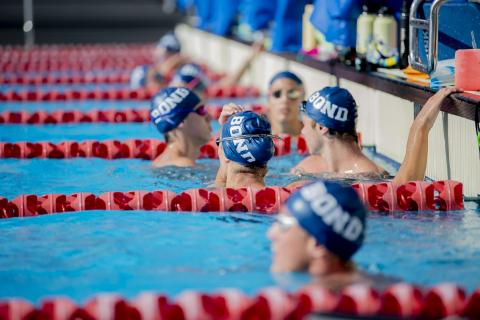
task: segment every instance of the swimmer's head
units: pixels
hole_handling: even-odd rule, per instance
[[[195,111],[201,104],[200,98],[192,91],[186,88],[180,87],[168,87],[161,90],[152,98],[151,103],[150,115],[152,121],[155,125],[160,133],[165,133],[178,127],[190,113]]]
[[[271,159],[274,153],[274,145],[271,133],[271,126],[267,119],[251,111],[244,111],[231,116],[223,126],[221,140],[223,151],[227,159],[244,166],[264,166]]]
[[[206,89],[208,85],[208,79],[202,70],[201,67],[196,64],[188,63],[179,68],[174,75],[172,80],[170,84],[172,86],[186,87],[191,90],[195,91],[197,93],[203,93]]]
[[[269,83],[269,88],[271,88],[274,83],[278,80],[283,79],[288,79],[292,81],[297,85],[299,86],[303,86],[303,82],[302,81],[297,75],[292,72],[288,71],[282,71],[280,72],[279,72],[272,77]]]
[[[296,75],[289,71],[282,71],[273,76],[269,84],[268,98],[269,118],[274,128],[280,125],[284,127],[298,127],[300,116],[298,106],[304,98],[305,93],[302,80]],[[280,133],[290,133],[288,132],[277,132]]]
[[[366,210],[354,189],[350,186],[346,186],[331,182],[316,181],[301,188],[290,196],[278,217],[277,221],[269,231],[268,235],[272,242],[273,259],[272,264],[272,271],[287,272],[307,270],[317,274],[327,274],[332,272],[332,261],[342,264],[346,264],[362,245],[365,237],[366,223]]]
[[[357,107],[356,102],[350,93],[345,89],[336,86],[334,87],[326,87],[312,94],[302,106],[302,109],[308,117],[321,126],[340,132],[356,132]]]
[[[173,32],[169,32],[162,36],[157,44],[155,48],[155,59],[160,62],[167,56],[180,53],[181,49],[181,45],[179,40]]]
[[[131,89],[139,89],[145,87],[147,84],[148,74],[149,70],[149,66],[147,65],[141,65],[139,66],[135,67],[130,76],[130,85]]]

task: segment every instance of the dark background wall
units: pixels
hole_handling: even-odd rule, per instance
[[[108,42],[140,42],[155,41],[165,32],[172,29],[182,18],[178,13],[167,13],[163,10],[169,5],[161,0],[33,0],[34,9],[35,43],[39,44],[50,43],[85,43]],[[0,0],[0,44],[23,44],[23,0]]]

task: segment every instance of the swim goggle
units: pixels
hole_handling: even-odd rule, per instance
[[[283,140],[283,138],[277,135],[267,134],[252,134],[248,135],[241,135],[233,137],[217,138],[215,141],[217,146],[219,146],[221,141],[230,141],[240,139],[248,139],[257,138],[270,137],[270,138]]]
[[[277,99],[281,98],[283,94],[286,94],[286,97],[290,100],[295,100],[301,97],[302,95],[302,90],[294,88],[286,90],[284,89],[280,89],[272,91],[271,92],[271,96]]]
[[[292,227],[299,224],[296,218],[292,216],[289,215],[279,214],[276,218],[275,224],[280,228],[278,229],[282,232],[285,232],[289,230]]]

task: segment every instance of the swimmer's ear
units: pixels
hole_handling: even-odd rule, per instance
[[[328,132],[328,128],[325,127],[318,124],[316,124],[316,130],[322,135],[326,135]]]
[[[312,237],[308,237],[310,238],[307,241],[307,251],[312,258],[315,259],[321,258],[325,257],[328,253],[328,252],[324,246],[318,244],[316,240]]]

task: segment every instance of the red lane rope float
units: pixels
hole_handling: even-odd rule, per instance
[[[0,84],[25,84],[32,85],[55,84],[88,84],[111,83],[128,83],[130,78],[130,72],[103,73],[94,73],[78,75],[72,75],[68,74],[62,75],[13,75],[5,76],[7,75],[0,76]]]
[[[0,319],[7,320],[30,319],[48,319],[55,320],[78,319],[99,319],[103,320],[126,319],[147,319],[180,320],[211,319],[215,320],[226,319],[248,320],[259,319],[291,320],[302,319],[313,313],[320,313],[330,316],[340,315],[358,317],[386,317],[416,319],[437,319],[451,317],[463,317],[477,320],[480,316],[480,288],[468,296],[462,288],[456,285],[444,283],[422,290],[408,283],[398,283],[389,287],[384,291],[378,291],[366,285],[360,284],[351,285],[336,294],[324,287],[311,285],[294,292],[288,292],[276,287],[264,288],[254,296],[248,296],[236,289],[225,289],[212,293],[205,293],[187,290],[172,298],[165,295],[145,292],[130,300],[116,294],[98,294],[80,305],[65,297],[52,297],[43,299],[37,307],[25,300],[16,298],[4,299],[0,300]]]
[[[155,92],[149,90],[141,89],[134,90],[126,89],[92,90],[75,90],[53,91],[16,91],[12,90],[4,92],[0,92],[0,101],[54,101],[77,100],[123,100],[127,99],[142,100],[149,100]],[[257,97],[260,95],[259,90],[254,87],[246,87],[235,85],[232,86],[222,87],[211,86],[207,90],[207,98],[227,98],[250,97]]]
[[[60,110],[49,112],[41,110],[32,112],[20,111],[5,111],[0,113],[0,123],[21,124],[57,124],[70,123],[93,122],[112,122],[116,123],[135,122],[150,122],[149,108],[131,108],[122,110],[114,109],[109,109],[103,110],[93,109],[89,111],[69,110]],[[222,110],[222,106],[211,105],[207,105],[207,109],[210,115],[214,119],[218,119]],[[266,106],[256,104],[246,105],[247,109],[264,115],[267,111]]]
[[[0,197],[0,218],[25,217],[47,214],[91,210],[148,210],[171,211],[204,212],[254,212],[268,214],[277,213],[280,207],[288,198],[293,189],[282,187],[271,186],[260,189],[244,188],[222,188],[210,189],[206,188],[192,189],[176,194],[168,190],[146,191],[108,192],[98,195],[91,193],[76,193],[68,195],[60,194],[48,194],[40,196],[32,194],[21,195],[12,200]],[[420,201],[433,204],[426,207],[422,210],[439,210],[443,211],[463,209],[463,197],[461,193],[461,184],[454,181],[437,181],[423,185],[426,189],[439,190],[436,196],[431,197],[425,192],[426,198]],[[386,188],[384,183],[377,184],[357,184],[353,185],[356,190],[372,192]],[[410,182],[397,188],[398,195],[411,202],[418,201],[416,195],[411,193],[405,194],[401,193],[402,187],[411,185],[418,182]],[[403,209],[396,203],[390,203],[388,207],[374,208],[375,211],[390,212],[390,208]],[[372,210],[371,197],[366,197],[359,193],[366,205]],[[374,203],[384,201],[383,194],[379,194]],[[436,206],[439,202],[442,206]]]
[[[78,142],[76,141],[65,141],[57,143],[47,142],[0,142],[0,158],[17,158],[24,159],[39,158],[60,159],[82,157],[96,157],[111,160],[115,159],[132,158],[152,160],[159,156],[165,150],[166,144],[164,141],[157,139],[129,139],[124,141],[116,140],[94,141],[90,140]],[[291,137],[287,135],[280,135],[284,139],[275,139],[275,156],[283,156],[291,153]],[[215,138],[213,136],[210,141],[200,148],[200,158],[207,158],[214,159],[218,158],[218,148],[215,142]]]

